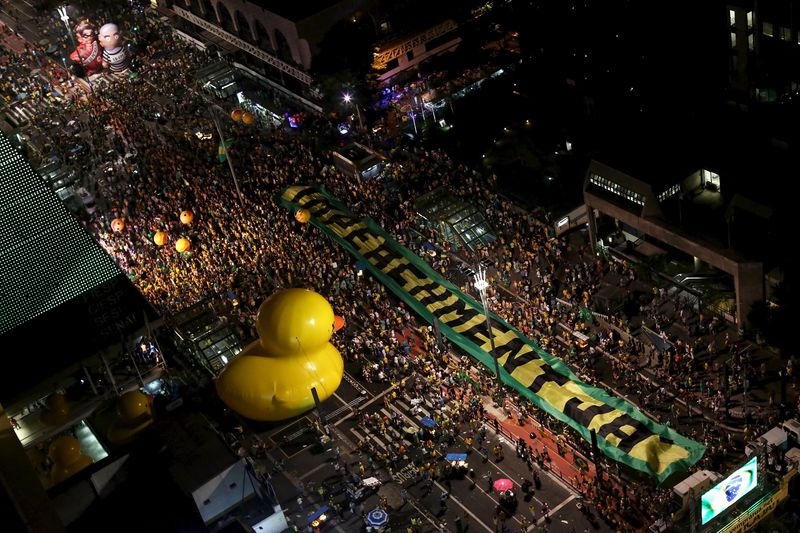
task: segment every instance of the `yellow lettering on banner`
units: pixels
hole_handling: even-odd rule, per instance
[[[518,336],[515,331],[511,330],[507,330],[503,332],[500,330],[493,328],[494,333],[495,337],[494,339],[495,347],[499,349],[504,346],[511,341],[518,338]]]
[[[488,353],[491,349],[491,345],[489,337],[485,335],[482,331],[478,331],[473,336],[481,341],[480,348]],[[498,340],[503,340],[502,344],[506,344],[510,339],[506,338],[507,334],[514,332],[504,331],[496,328],[492,328],[496,347],[499,347]],[[502,357],[508,357],[505,353]]]
[[[627,424],[622,426],[618,429],[624,433],[629,436],[636,432],[636,428]]]
[[[654,434],[637,443],[628,453],[631,457],[646,462],[651,469],[659,475],[673,463],[689,457],[688,451],[674,444],[668,443],[661,440],[658,435]]]
[[[363,255],[381,247],[385,241],[383,237],[376,237],[368,232],[363,239],[360,236],[354,237],[350,240],[358,247],[359,252]]]
[[[586,427],[591,431],[593,429],[599,433],[600,429],[605,425],[612,422],[621,416],[626,414],[622,411],[616,409],[607,413],[603,413],[595,415]],[[583,404],[578,409],[584,410],[590,406],[582,407],[585,404]],[[605,440],[609,440],[607,435]]]
[[[432,313],[439,309],[449,306],[453,304],[459,300],[458,296],[452,294],[444,300],[437,301],[427,305],[426,308]]]
[[[612,433],[609,433],[609,434],[605,436],[605,440],[609,443],[615,447],[618,447],[621,440],[621,438],[616,435]]]
[[[282,196],[283,199],[290,202],[298,203],[302,206],[306,202],[296,202],[295,198],[301,190],[305,189],[307,187],[299,186],[292,186],[287,188]]]
[[[472,318],[463,323],[452,326],[453,331],[459,333],[463,333],[481,323],[484,319],[483,315],[479,314],[475,314]],[[454,311],[438,318],[444,323],[448,323],[454,319],[449,317],[458,311]],[[445,316],[449,318],[445,321]],[[461,315],[457,315],[460,317]]]
[[[381,269],[381,271],[388,274],[388,273],[402,265],[408,264],[408,260],[402,257],[394,259]]]
[[[344,238],[348,237],[352,233],[367,227],[363,222],[357,222],[347,226],[342,227],[337,224],[330,225],[338,228],[337,234]]]
[[[435,288],[431,289],[431,291],[434,295],[439,296],[440,296],[446,292],[447,292],[447,288],[441,285],[437,285]]]
[[[513,361],[520,357],[534,350],[527,344],[523,344],[523,345],[517,352],[513,357]],[[509,351],[499,356],[498,359],[500,365],[503,366],[511,356],[511,352]]]
[[[421,286],[425,287],[438,285],[434,281],[429,278],[418,278],[411,269],[405,269],[400,274],[400,278],[404,279],[407,282],[402,286],[408,293],[415,288]]]
[[[554,407],[562,413],[567,402],[573,399],[578,399],[584,407],[605,405],[604,403],[594,399],[590,396],[577,384],[571,381],[568,381],[561,386],[554,382],[548,382],[538,391],[538,395],[544,398]]]
[[[524,386],[529,388],[537,378],[545,372],[540,368],[547,363],[542,359],[534,359],[525,364],[517,367],[511,372],[511,376]]]
[[[330,208],[328,203],[327,205],[319,205],[319,209],[320,208],[328,207],[327,211],[318,215],[318,219],[322,221],[327,223],[329,219],[336,215],[341,215],[351,220],[356,220],[350,214],[346,213],[334,208]],[[312,208],[312,214],[314,211]]]
[[[572,394],[565,390],[555,382],[551,381],[548,381],[540,388],[537,394],[546,401],[558,411],[563,413],[563,410],[566,403],[574,397]]]

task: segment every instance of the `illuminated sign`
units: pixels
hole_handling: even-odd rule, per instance
[[[456,29],[458,26],[453,20],[446,20],[440,24],[421,33],[397,45],[384,49],[380,49],[373,54],[373,68],[377,70],[383,70],[388,62],[405,54],[417,47],[421,46],[432,40]]]
[[[720,483],[701,496],[701,524],[706,524],[739,500],[757,486],[757,456],[755,456]]]

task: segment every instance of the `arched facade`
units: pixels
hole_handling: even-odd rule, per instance
[[[253,21],[254,44],[261,49],[270,52],[274,52],[275,47],[271,36],[260,20],[256,19]]]
[[[224,2],[218,2],[216,5],[217,9],[217,13],[218,21],[219,25],[226,31],[234,35],[237,35],[237,33],[230,10]]]
[[[251,44],[256,44],[250,24],[242,12],[237,10],[234,15],[234,20],[237,31],[237,36],[242,39]]]
[[[217,26],[248,43],[252,44],[293,66],[297,66],[306,70],[310,69],[312,58],[312,47],[306,38],[301,37],[298,22],[291,21],[246,0],[176,0],[176,5]],[[318,13],[317,20],[307,19],[300,22],[302,26],[314,25],[323,29],[330,24],[328,17]],[[315,30],[314,35],[320,33]]]
[[[215,11],[210,0],[197,0],[200,5],[200,10],[204,19],[211,21],[218,22]]]

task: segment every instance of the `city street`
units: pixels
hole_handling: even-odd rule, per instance
[[[343,518],[333,518],[334,529],[348,531],[363,524],[361,515],[378,505],[381,498],[385,496],[392,525],[401,529],[415,517],[421,521],[423,531],[457,531],[459,520],[464,531],[494,531],[500,495],[492,488],[493,481],[506,478],[512,481],[517,503],[515,513],[505,522],[510,531],[519,531],[527,523],[533,531],[534,525],[547,526],[553,530],[582,531],[586,528],[599,531],[612,531],[603,523],[597,523],[599,529],[595,529],[580,509],[582,498],[546,469],[534,465],[531,471],[515,452],[515,444],[504,435],[498,435],[490,424],[485,424],[486,438],[483,445],[488,451],[500,443],[503,451],[500,460],[490,451],[485,458],[478,450],[477,442],[469,446],[461,432],[452,444],[436,446],[444,453],[466,453],[469,472],[457,473],[432,480],[418,476],[418,467],[424,464],[422,458],[410,451],[401,457],[392,457],[393,447],[402,445],[409,449],[414,447],[413,434],[425,429],[422,420],[435,414],[438,409],[428,400],[408,397],[403,383],[397,386],[375,383],[361,383],[347,372],[338,391],[321,407],[333,437],[333,450],[320,454],[314,429],[315,415],[310,414],[258,436],[276,447],[269,453],[276,462],[282,459],[287,462],[285,473],[300,495],[302,485],[307,496],[301,508],[292,495],[285,495],[285,504],[296,523],[325,503],[315,491],[322,483],[330,487],[330,494],[326,493],[325,502],[331,497],[347,511],[349,503],[345,480],[365,466],[364,477],[376,477],[382,485],[361,500],[353,513],[345,512]],[[524,495],[521,486],[526,479],[533,483],[533,471],[540,477],[542,487],[531,496]],[[375,416],[384,420],[396,420],[382,432],[376,425],[359,423],[366,416]],[[336,472],[336,448],[350,473]],[[385,453],[393,458],[388,462],[370,459]],[[543,515],[544,505],[549,509],[548,520]],[[399,394],[395,400],[389,400],[393,391]],[[371,444],[374,453],[364,451]]]

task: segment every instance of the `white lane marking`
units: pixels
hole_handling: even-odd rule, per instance
[[[311,470],[307,472],[298,478],[298,479],[302,480],[308,477],[323,468],[328,465],[328,463],[324,463],[319,465]]]
[[[572,494],[559,504],[556,507],[549,511],[548,516],[552,516],[556,514],[559,510],[576,498],[576,494]],[[540,525],[545,522],[545,517],[543,516],[537,521],[537,525]]]
[[[455,497],[448,498],[453,501],[467,513],[471,516],[473,520],[479,524],[487,531],[492,532],[496,530],[489,526],[482,521],[470,510]],[[438,481],[434,484],[443,492],[448,492]]]

